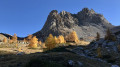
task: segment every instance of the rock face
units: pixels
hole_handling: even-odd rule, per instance
[[[54,36],[63,35],[65,36],[66,35],[73,31],[73,30],[77,32],[79,38],[88,38],[86,39],[96,36],[96,33],[99,32],[103,38],[104,34],[105,36],[105,32],[107,28],[110,28],[115,27],[109,23],[104,17],[103,15],[99,14],[96,13],[93,9],[89,10],[88,8],[84,8],[84,9],[76,14],[72,14],[68,12],[64,11],[63,11],[59,13],[57,12],[59,11],[55,10],[51,11],[49,15],[48,16],[47,20],[45,24],[41,30],[33,34],[34,35],[38,36],[36,37],[43,39],[41,38],[45,39],[50,33],[54,35]]]
[[[118,38],[120,39],[120,26],[117,26],[111,29],[112,31],[117,37]]]

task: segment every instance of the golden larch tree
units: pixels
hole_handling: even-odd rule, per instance
[[[55,48],[56,42],[55,44],[55,40],[52,34],[49,34],[49,35],[46,40],[45,43],[46,46],[48,50],[50,50],[54,48]]]
[[[27,42],[30,42],[31,38],[32,40],[33,35],[28,35],[26,39]]]
[[[42,48],[47,48],[45,44],[46,43],[42,43],[41,47],[42,45]]]
[[[9,43],[12,44],[13,42],[13,40],[9,40]]]
[[[10,40],[10,37],[7,39]]]
[[[10,40],[10,36],[8,39],[8,44]]]
[[[78,43],[79,41],[78,37],[75,31],[71,32],[67,37],[66,35],[66,40],[69,41]]]
[[[7,38],[4,38],[3,41],[5,43],[7,43]]]
[[[59,42],[58,38],[55,36],[54,37],[55,43],[58,44]]]
[[[41,45],[42,43],[43,42],[39,41],[38,44]]]
[[[12,41],[15,43],[17,43],[17,35],[15,33],[12,37]]]
[[[63,36],[61,35],[59,35],[58,38],[58,42],[61,43],[65,43],[65,40]]]
[[[28,46],[31,48],[37,48],[38,40],[35,35],[32,39],[31,37],[30,44]]]
[[[23,42],[27,42],[25,38],[24,38]]]

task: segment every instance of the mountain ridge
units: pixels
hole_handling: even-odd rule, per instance
[[[81,11],[76,14],[71,14],[70,12],[64,11],[63,11],[59,13],[58,12],[57,10],[52,10],[49,14],[45,23],[42,29],[39,31],[33,34],[34,35],[38,37],[40,39],[44,38],[43,39],[45,40],[46,38],[50,33],[54,35],[55,36],[61,35],[65,36],[71,32],[74,31],[78,32],[77,33],[79,38],[95,37],[97,32],[99,32],[103,38],[104,34],[105,36],[106,29],[110,28],[110,29],[114,27],[114,26],[105,19],[103,15],[96,13],[93,9],[89,10],[88,8],[83,8],[82,11]]]

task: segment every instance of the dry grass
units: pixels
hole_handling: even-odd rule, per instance
[[[54,50],[52,50],[49,52],[42,53],[38,52],[40,53],[35,53],[20,55],[16,55],[16,53],[14,52],[2,51],[1,49],[0,54],[0,62],[1,60],[0,65],[1,65],[0,67],[19,67],[17,66],[22,67],[26,67],[26,65],[28,65],[32,62],[34,64],[35,64],[37,63],[33,61],[33,59],[36,59],[36,61],[40,61],[42,64],[43,62],[42,62],[44,59],[44,62],[53,62],[54,63],[50,63],[50,65],[53,64],[57,66],[58,67],[67,67],[67,64],[68,60],[73,60],[76,64],[78,60],[79,61],[82,62],[84,66],[82,67],[110,67],[110,65],[106,63],[99,61],[91,59],[81,56],[78,55],[69,51],[64,50],[67,48],[65,47],[62,48],[57,48]],[[66,47],[69,48],[73,48],[71,47]],[[34,49],[29,49],[32,50]],[[74,66],[77,67],[79,66]],[[38,63],[40,63],[38,62],[36,62]],[[47,64],[49,65],[49,63]],[[59,65],[60,64],[62,65]]]
[[[26,46],[29,44],[17,44],[17,47],[16,44],[12,43],[12,44],[7,43],[3,43],[1,44],[0,45],[0,51],[14,52],[15,53],[20,52],[24,52],[26,54],[34,53],[39,52],[44,52],[42,51],[44,50],[39,47],[35,49],[28,49],[30,48]]]
[[[79,61],[83,63],[84,67],[109,67],[110,65],[103,62],[97,61],[91,59],[85,58],[87,57],[82,57],[70,52],[52,52],[48,53],[37,53],[25,55],[18,56],[16,55],[7,55],[6,57],[2,58],[0,58],[1,63],[0,61],[0,63],[1,67],[6,67],[11,66],[16,67],[21,66],[19,67],[24,67],[30,63],[28,62],[32,60],[30,59],[36,59],[41,61],[45,60],[44,61],[50,62],[48,61],[55,62],[57,64],[61,64],[62,66],[63,67],[63,66],[66,67],[67,65],[68,60],[73,60],[75,62]],[[77,67],[79,66],[74,66]]]
[[[79,45],[86,46],[90,44],[90,42],[85,41],[81,41],[76,45]]]

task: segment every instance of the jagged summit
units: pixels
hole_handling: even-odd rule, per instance
[[[96,12],[92,9],[90,10],[87,8],[83,8],[82,11],[79,11],[85,14],[88,13],[92,13],[92,14]]]
[[[41,31],[37,31],[39,32],[32,34],[35,35],[39,38],[42,39],[40,36],[42,36],[44,40],[50,33],[53,34],[55,36],[61,35],[65,35],[64,36],[73,31],[73,30],[76,31],[80,39],[81,38],[85,38],[92,37],[96,36],[96,34],[98,31],[101,35],[103,37],[107,28],[110,28],[115,27],[111,24],[105,19],[103,15],[96,13],[93,9],[89,10],[88,8],[83,8],[82,11],[81,11],[76,14],[72,14],[66,11],[63,11],[59,13],[58,12],[57,10],[52,10],[49,14],[44,26],[43,27]]]

